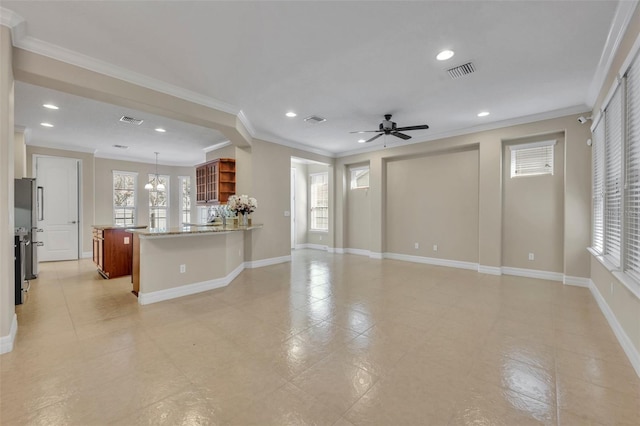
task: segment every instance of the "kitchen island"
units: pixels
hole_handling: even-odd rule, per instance
[[[132,235],[128,228],[135,229],[145,229],[145,225],[127,227],[118,225],[93,225],[93,260],[97,267],[97,271],[103,278],[107,279],[131,275],[132,255]]]
[[[219,225],[185,226],[166,229],[129,229],[133,236],[133,269],[132,273],[133,293],[137,295],[139,304],[148,304],[214,289],[228,285],[244,268],[245,252],[245,239],[250,238],[252,233],[262,228],[261,223],[251,226]]]

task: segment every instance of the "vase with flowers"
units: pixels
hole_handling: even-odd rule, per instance
[[[248,215],[256,210],[258,204],[256,199],[243,194],[244,195],[234,195],[230,196],[227,202],[227,205],[230,210],[236,213],[239,219],[239,226],[248,226]]]

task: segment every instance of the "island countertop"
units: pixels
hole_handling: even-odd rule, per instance
[[[233,232],[250,230],[255,229],[262,228],[264,224],[255,224],[248,226],[244,226],[226,225],[228,226],[216,225],[184,226],[169,228],[158,228],[140,229],[130,228],[127,230],[143,238],[150,237],[184,236]]]
[[[92,225],[92,228],[100,230],[121,229],[125,230],[132,229],[143,229],[148,227],[145,225],[133,225],[135,226],[129,225],[130,226],[124,225]]]

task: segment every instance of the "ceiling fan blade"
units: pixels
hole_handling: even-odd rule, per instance
[[[400,131],[419,130],[425,129],[429,129],[429,126],[427,125],[419,125],[415,126],[410,126],[397,128],[394,130]]]
[[[373,141],[383,135],[382,134],[382,133],[379,134],[373,137],[366,141],[364,142],[367,143],[371,142]]]
[[[390,134],[394,136],[398,137],[402,139],[407,140],[411,138],[411,136],[401,133],[397,132],[391,132]]]
[[[375,132],[380,132],[380,130],[373,130],[369,131],[354,131],[348,132],[352,134],[358,133],[362,133]]]

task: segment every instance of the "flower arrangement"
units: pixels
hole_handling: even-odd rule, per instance
[[[245,195],[231,195],[228,200],[227,205],[230,210],[242,214],[248,214],[254,212],[256,209],[258,204],[256,199],[252,197]]]

